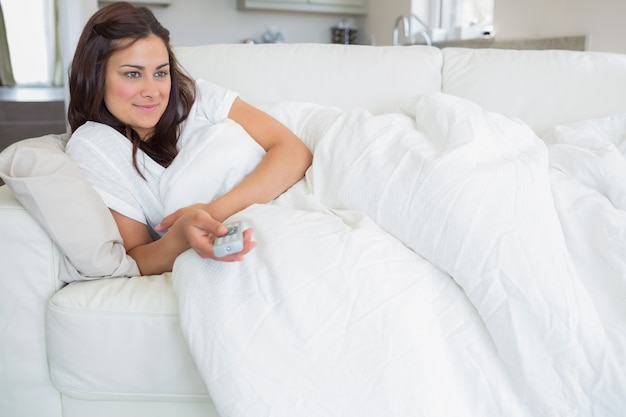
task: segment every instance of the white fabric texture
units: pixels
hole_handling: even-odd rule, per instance
[[[139,270],[134,260],[126,254],[121,237],[110,212],[80,170],[64,153],[68,135],[50,135],[42,137],[24,140],[11,145],[0,154],[0,175],[19,201],[55,242],[63,254],[60,276],[66,281],[101,278],[111,276],[131,276],[139,274]]]
[[[314,152],[313,164],[305,178],[270,205],[255,205],[234,216],[253,226],[259,246],[239,265],[202,260],[190,250],[178,258],[172,275],[181,310],[181,323],[192,354],[222,417],[247,416],[556,416],[620,416],[626,406],[625,333],[621,299],[614,299],[615,309],[597,305],[613,291],[622,295],[626,284],[617,272],[589,285],[585,276],[608,257],[618,271],[625,257],[610,235],[595,241],[595,251],[579,245],[573,261],[568,236],[593,230],[583,223],[588,213],[568,220],[564,231],[560,215],[576,205],[560,194],[555,162],[549,162],[548,147],[526,125],[486,111],[468,101],[443,94],[416,97],[405,104],[403,113],[374,116],[364,111],[342,111],[310,104],[280,103],[267,109],[297,133]],[[626,220],[621,213],[610,218],[619,232],[625,228]]]
[[[625,283],[626,259],[626,184],[626,112],[605,118],[558,126],[545,134],[545,139],[550,145],[550,158],[552,189],[567,245],[576,268],[600,315],[606,335],[614,341],[606,346],[608,350],[615,345],[622,352],[626,351],[624,340],[615,337],[626,333],[626,287]],[[621,391],[617,388],[614,395],[624,397],[623,386]]]
[[[172,203],[165,207],[163,203],[167,198],[161,195],[161,179],[167,170],[141,151],[137,150],[137,164],[144,178],[137,171],[132,162],[132,145],[129,140],[110,126],[88,121],[74,132],[66,147],[66,153],[82,170],[108,207],[129,218],[148,225],[155,236],[154,227],[159,224],[163,217],[172,212]],[[206,81],[197,80],[197,97],[188,117],[183,126],[177,147],[180,152],[173,165],[185,164],[199,153],[201,147],[209,143],[217,149],[233,153],[246,138],[235,143],[231,138],[241,138],[241,134],[224,134],[227,125],[231,131],[237,128],[226,118],[237,95],[236,93]],[[214,186],[221,186],[220,178],[208,177],[208,183]],[[204,163],[220,163],[219,157]],[[226,183],[232,187],[233,179]],[[245,173],[236,177],[239,181]],[[217,167],[216,172],[224,172]],[[208,156],[206,151],[202,156]],[[183,171],[173,168],[177,172]]]
[[[163,210],[158,192],[158,184],[165,169],[141,151],[137,151],[137,163],[146,179],[144,180],[136,170],[132,163],[132,143],[124,136],[108,125],[94,122],[87,122],[76,130],[68,142],[66,149],[67,155],[78,165],[109,208],[136,221],[150,225],[152,229],[159,223],[163,216]]]

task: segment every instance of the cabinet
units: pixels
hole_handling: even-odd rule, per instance
[[[62,133],[66,132],[64,92],[62,88],[9,87],[0,87],[0,151],[18,140],[54,133]]]
[[[326,13],[356,15],[363,15],[367,14],[368,0],[238,0],[238,8],[241,10],[264,10],[287,11]]]
[[[151,6],[169,6],[171,2],[171,0],[129,0],[129,2],[135,5],[142,6],[140,5]],[[98,4],[101,6],[108,3],[112,3],[120,0],[98,0]]]

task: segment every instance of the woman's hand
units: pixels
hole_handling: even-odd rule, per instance
[[[200,257],[229,262],[243,260],[245,255],[257,246],[252,240],[252,229],[244,230],[244,249],[239,253],[219,258],[214,255],[213,246],[216,237],[223,234],[227,233],[227,228],[199,206],[183,208],[169,220],[167,231],[160,239],[153,241],[146,225],[115,212],[111,211],[123,239],[126,251],[136,262],[142,275],[151,275],[171,271],[175,260],[181,253],[190,248],[194,249]]]
[[[180,218],[186,213],[189,213],[199,209],[204,211],[210,215],[214,219],[218,221],[221,220],[216,218],[216,216],[211,213],[210,208],[210,204],[205,204],[199,203],[193,205],[181,208],[163,218],[161,222],[154,228],[158,232],[163,232],[168,229]]]
[[[183,235],[192,249],[201,257],[227,262],[242,261],[245,255],[256,247],[256,242],[252,242],[253,228],[246,229],[243,234],[244,240],[244,247],[241,252],[221,257],[216,257],[213,250],[213,246],[216,238],[221,235],[227,233],[227,227],[213,219],[206,211],[201,208],[202,204],[182,209],[173,224],[173,228],[181,228]]]

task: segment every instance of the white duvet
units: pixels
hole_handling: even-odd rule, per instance
[[[626,409],[626,293],[626,115],[556,128],[540,140],[526,125],[486,111],[464,100],[440,94],[416,97],[405,104],[402,113],[374,116],[364,111],[344,111],[303,103],[281,103],[266,109],[293,129],[314,152],[314,161],[305,178],[269,205],[253,205],[235,216],[254,228],[258,247],[239,264],[202,260],[189,250],[177,259],[172,278],[180,304],[182,328],[193,356],[221,416],[325,417],[500,416],[623,416]],[[219,163],[205,162],[207,178],[219,179]],[[167,187],[192,191],[172,179]]]

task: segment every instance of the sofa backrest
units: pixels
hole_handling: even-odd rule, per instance
[[[397,109],[398,102],[416,95],[438,92],[464,97],[490,110],[523,120],[538,132],[559,124],[606,116],[626,111],[626,55],[597,52],[563,51],[552,50],[534,51],[492,49],[448,48],[441,49],[426,46],[388,47],[324,44],[214,44],[175,48],[182,66],[195,78],[203,78],[239,92],[244,100],[256,105],[268,104],[280,100],[306,101],[345,109],[364,108],[376,113]]]
[[[442,92],[466,98],[490,110],[523,120],[538,132],[559,124],[608,116],[626,111],[626,55],[596,52],[564,51],[525,51],[486,49],[445,48],[443,52],[444,58]]]
[[[395,108],[400,100],[417,95],[441,91],[441,78],[442,56],[441,50],[424,46],[396,47],[349,46],[330,44],[219,44],[190,47],[178,47],[175,52],[183,67],[195,78],[203,78],[238,92],[244,100],[256,105],[268,104],[280,100],[289,100],[313,102],[323,105],[339,107],[343,109],[364,108],[376,113]]]

